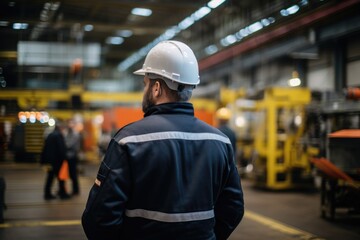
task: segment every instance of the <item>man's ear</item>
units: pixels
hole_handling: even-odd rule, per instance
[[[155,84],[154,84],[152,89],[153,93],[154,96],[157,97],[161,96],[162,91],[160,82],[158,81],[156,81]]]

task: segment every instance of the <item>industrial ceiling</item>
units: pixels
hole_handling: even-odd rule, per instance
[[[141,0],[135,1],[113,0],[99,0],[95,1],[81,0],[72,1],[68,0],[56,1],[27,0],[7,1],[0,1],[0,33],[2,37],[0,48],[0,57],[15,57],[18,41],[54,42],[84,44],[89,43],[97,43],[101,45],[102,60],[108,63],[118,64],[135,52],[150,43],[169,28],[177,24],[200,8],[206,5],[209,0],[183,0],[179,1],[161,0]],[[151,16],[139,16],[131,13],[134,8],[146,8],[152,11]],[[110,37],[120,37],[111,40]]]
[[[22,83],[22,79],[42,78],[38,75],[33,78],[32,73],[38,74],[43,71],[58,73],[68,71],[70,65],[56,66],[52,64],[52,68],[41,68],[41,64],[34,64],[30,67],[18,67],[18,64],[28,52],[21,53],[18,46],[22,43],[39,43],[37,47],[52,48],[54,43],[64,44],[64,51],[71,55],[75,45],[84,46],[91,44],[97,44],[100,53],[97,67],[109,66],[113,69],[119,67],[137,52],[157,40],[175,26],[185,25],[189,24],[186,20],[190,15],[192,20],[197,17],[195,13],[200,13],[204,7],[210,10],[209,3],[214,2],[221,3],[218,8],[211,8],[211,12],[192,26],[170,38],[183,40],[190,44],[200,61],[200,70],[226,60],[233,56],[234,52],[242,53],[246,51],[257,49],[261,46],[284,37],[286,33],[295,32],[300,33],[300,26],[311,27],[309,23],[315,26],[322,20],[331,15],[328,21],[334,21],[341,11],[335,6],[334,14],[325,14],[327,10],[316,15],[315,11],[320,10],[326,5],[357,5],[355,0],[350,0],[339,3],[335,1],[279,0],[229,0],[225,1],[215,0],[183,0],[179,1],[163,0],[98,0],[94,1],[84,0],[71,1],[67,0],[51,1],[31,0],[0,1],[0,67],[6,69],[9,65],[11,72],[16,72],[16,76],[7,75],[8,86],[29,86]],[[204,55],[204,49],[212,45],[219,47],[225,50],[223,54]],[[134,15],[133,10],[137,8],[148,9],[152,11],[149,16]],[[27,45],[30,52],[36,45]],[[228,40],[233,42],[223,45],[223,40]],[[21,80],[12,84],[11,80],[16,78]],[[249,28],[256,28],[253,34],[249,32]],[[19,72],[31,74],[25,77]],[[142,62],[139,56],[137,66]],[[253,36],[256,41],[248,41]],[[60,56],[56,60],[60,61],[64,57]],[[48,75],[46,79],[55,79]],[[302,18],[307,14],[309,18]],[[85,60],[92,60],[88,56]],[[246,31],[244,36],[241,31]]]

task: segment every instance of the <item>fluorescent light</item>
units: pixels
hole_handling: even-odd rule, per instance
[[[298,9],[300,9],[298,5],[294,5],[290,7],[286,10],[290,13],[288,14],[294,14],[300,10]]]
[[[179,23],[178,25],[181,30],[184,30],[191,26],[194,22],[194,19],[192,17],[188,17],[186,18]]]
[[[188,28],[196,22],[211,12],[211,8],[216,8],[226,0],[212,0],[205,6],[200,8],[191,15],[182,20],[179,24],[168,29],[161,35],[144,47],[140,49],[140,50],[133,54],[118,65],[118,71],[124,71],[126,70],[142,58],[145,57],[149,50],[161,41],[170,39],[177,35],[180,32]]]
[[[267,26],[271,24],[269,20],[270,19],[265,18],[261,20],[262,25],[266,27]]]
[[[133,15],[144,16],[146,17],[151,15],[152,14],[152,10],[145,8],[133,8],[131,12]]]
[[[167,29],[165,33],[165,36],[169,39],[170,39],[176,35],[177,33],[177,29],[175,28],[169,28],[171,29]]]
[[[106,42],[107,44],[118,45],[122,44],[124,40],[122,37],[108,37],[106,40]]]
[[[289,15],[288,11],[286,9],[282,9],[280,12],[281,16],[284,16],[285,17]]]
[[[207,7],[202,7],[192,14],[191,16],[187,17],[181,21],[178,25],[178,27],[182,30],[184,30],[188,28],[192,25],[194,24],[194,22],[199,20],[205,16],[212,11],[211,10],[211,9]]]
[[[18,29],[16,30],[21,29],[27,29],[28,28],[28,24],[26,23],[14,23],[13,25],[13,29]]]
[[[262,29],[263,27],[263,26],[259,21],[257,22],[256,22],[248,26],[249,31],[252,33]]]
[[[249,35],[251,33],[247,27],[242,29],[238,32],[240,35],[240,36],[245,37]]]
[[[210,45],[205,48],[205,52],[207,55],[211,55],[217,52],[218,51],[218,47],[217,46],[213,44],[214,45]]]
[[[268,20],[270,21],[270,25],[271,24],[275,22],[275,18],[273,17],[269,17]]]
[[[211,9],[208,7],[203,7],[199,9],[191,16],[193,16],[195,21],[196,21],[202,18],[207,15],[207,14],[211,12]]]
[[[285,17],[290,15],[294,14],[299,11],[300,7],[298,5],[294,5],[286,9],[282,9],[280,12],[281,15]]]
[[[224,2],[227,0],[213,0],[209,2],[208,3],[207,5],[211,8],[213,9],[216,8]]]
[[[88,24],[84,26],[84,30],[88,32],[93,30],[93,25],[89,24]]]
[[[226,47],[227,46],[228,46],[236,42],[237,41],[237,37],[236,39],[235,35],[229,35],[224,38],[220,40],[221,45]]]
[[[302,6],[308,5],[308,0],[301,0],[299,4]]]
[[[235,43],[237,39],[236,38],[234,35],[229,35],[226,37],[226,41],[230,44],[231,44]]]

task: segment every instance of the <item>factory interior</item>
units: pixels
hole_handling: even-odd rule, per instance
[[[132,73],[142,67],[147,53],[160,41],[175,40],[186,43],[193,51],[198,61],[200,83],[194,90],[190,101],[194,107],[196,117],[210,125],[218,127],[217,110],[223,108],[229,109],[228,125],[235,132],[237,149],[235,160],[244,191],[245,213],[243,220],[231,235],[230,240],[294,239],[353,240],[360,238],[360,0],[184,0],[180,1],[158,0],[106,0],[84,1],[1,0],[0,5],[0,240],[65,239],[87,239],[81,225],[81,216],[108,143],[118,130],[130,123],[142,119],[143,78]],[[49,202],[42,197],[46,171],[39,162],[46,138],[59,120],[71,123],[71,129],[79,134],[78,167],[80,194],[69,199],[55,199]]]

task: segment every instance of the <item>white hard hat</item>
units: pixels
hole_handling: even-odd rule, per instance
[[[139,75],[144,75],[148,73],[155,74],[163,77],[173,82],[177,83],[176,86],[177,88],[178,84],[190,85],[194,86],[200,83],[199,74],[198,63],[196,58],[192,50],[185,44],[181,42],[177,41],[164,41],[159,43],[154,47],[150,50],[146,57],[142,68],[134,72],[134,74]]]

